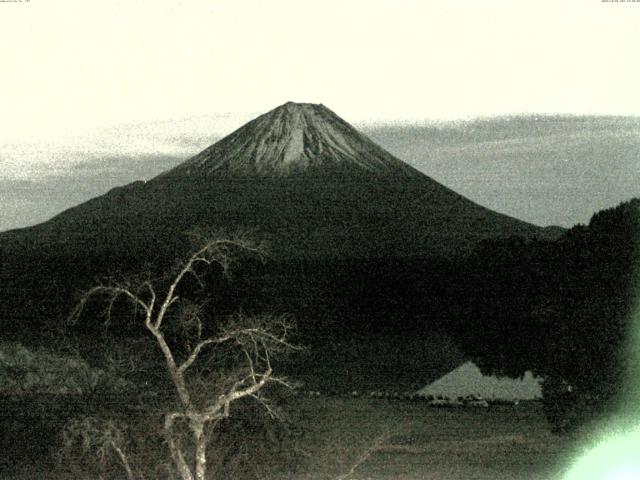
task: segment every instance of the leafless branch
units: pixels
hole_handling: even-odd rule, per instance
[[[208,345],[216,343],[221,343],[216,339],[207,339],[199,342],[196,346],[191,352],[189,356],[178,368],[178,373],[182,374],[195,362],[203,348]]]
[[[358,468],[371,457],[372,454],[379,450],[382,445],[392,436],[394,432],[387,430],[374,439],[374,441],[362,453],[355,461],[351,466],[347,472],[335,478],[335,480],[345,480],[353,475]]]
[[[201,287],[204,283],[197,267],[217,264],[226,276],[236,257],[235,249],[250,252],[263,259],[266,250],[264,245],[253,241],[244,232],[231,237],[211,239],[198,238],[199,245],[164,283],[167,289],[161,290],[149,276],[94,286],[85,293],[70,316],[70,321],[77,321],[90,297],[107,296],[107,319],[111,318],[113,308],[122,297],[135,305],[134,317],[139,317],[138,308],[144,315],[144,324],[163,354],[166,369],[173,383],[179,402],[179,409],[165,414],[164,431],[173,463],[183,480],[204,480],[206,465],[206,427],[215,426],[220,420],[229,416],[231,403],[245,397],[253,398],[262,405],[270,416],[277,417],[277,411],[259,392],[269,382],[287,385],[286,379],[273,377],[272,356],[299,349],[289,341],[293,327],[289,317],[268,315],[249,316],[238,314],[231,317],[218,329],[217,335],[203,339],[203,305],[180,299],[177,292],[186,276],[192,276]],[[222,353],[235,350],[244,361],[232,376],[228,375],[222,393],[210,402],[194,401],[192,387],[198,383],[188,383],[184,375],[201,357],[205,348],[214,350],[218,346]],[[177,319],[187,346],[186,358],[180,363],[165,336],[165,322],[167,318]],[[175,436],[175,422],[185,420],[191,433],[195,454],[193,470]],[[117,445],[111,447],[122,458],[123,450]],[[174,317],[175,307],[178,303],[183,308]]]
[[[125,453],[125,426],[121,423],[110,420],[103,421],[94,417],[86,416],[74,420],[67,424],[63,432],[63,453],[70,451],[78,442],[83,453],[88,453],[92,451],[98,456],[100,463],[104,464],[108,462],[111,451],[115,454],[118,460],[125,472],[127,480],[133,480],[134,476],[127,456]]]

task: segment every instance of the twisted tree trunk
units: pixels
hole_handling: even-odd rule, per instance
[[[192,421],[191,428],[194,435],[194,441],[196,449],[195,454],[195,480],[205,480],[206,468],[206,437],[204,434],[204,420]]]

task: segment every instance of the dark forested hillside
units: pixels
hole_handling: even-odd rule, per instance
[[[402,323],[404,331],[417,321],[408,312],[419,312],[419,281],[423,272],[439,285],[436,264],[465,258],[484,239],[517,235],[527,238],[556,238],[558,230],[539,227],[485,208],[447,188],[388,153],[323,105],[287,103],[257,118],[175,168],[147,182],[134,182],[70,209],[41,224],[0,234],[0,324],[5,334],[22,339],[57,330],[80,291],[106,276],[136,272],[149,266],[157,273],[165,272],[190,246],[186,233],[194,228],[212,228],[221,235],[247,228],[256,239],[271,244],[267,270],[259,268],[249,278],[263,277],[273,291],[271,302],[301,316],[301,322],[313,329],[319,314],[342,326],[368,322],[392,330]],[[240,306],[260,304],[260,286],[232,296]],[[309,291],[322,305],[305,308]]]
[[[519,377],[528,368],[544,377],[545,408],[550,419],[559,429],[571,427],[607,412],[622,393],[629,370],[629,358],[626,345],[631,329],[632,308],[638,295],[638,267],[640,263],[640,199],[633,199],[614,208],[595,213],[588,226],[579,225],[571,229],[559,241],[531,241],[515,238],[508,240],[483,242],[468,264],[471,286],[464,314],[453,320],[452,327],[464,350],[478,361],[485,371]]]

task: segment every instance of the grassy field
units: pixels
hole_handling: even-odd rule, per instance
[[[551,434],[538,403],[524,403],[517,406],[493,406],[488,409],[460,408],[432,408],[423,403],[399,402],[371,399],[315,398],[296,400],[297,407],[294,411],[305,431],[309,453],[318,460],[315,471],[311,467],[307,478],[334,478],[347,471],[368,451],[369,455],[355,470],[351,478],[372,479],[434,479],[449,480],[552,479],[560,477],[572,449],[574,439]]]
[[[538,403],[524,403],[517,406],[493,406],[487,409],[473,408],[434,408],[422,403],[363,398],[323,397],[315,398],[296,398],[289,399],[284,406],[297,436],[295,473],[287,466],[270,470],[267,480],[300,479],[304,480],[337,479],[351,471],[350,479],[382,479],[485,480],[554,479],[562,477],[559,473],[566,465],[574,444],[574,439],[551,434]],[[14,464],[6,457],[1,479],[49,478],[46,464]],[[47,430],[52,440],[55,427],[53,418],[50,425],[30,425],[28,436],[32,439],[43,439]],[[38,462],[46,451],[40,449],[28,457]],[[6,444],[11,443],[12,439],[4,438]]]

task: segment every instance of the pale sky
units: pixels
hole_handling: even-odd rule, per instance
[[[111,0],[32,0],[19,3],[0,2],[0,229],[31,225],[120,184],[152,176],[186,159],[255,116],[288,101],[322,103],[349,122],[364,130],[385,124],[394,135],[381,134],[377,140],[407,162],[481,204],[535,223],[568,225],[587,221],[592,212],[637,195],[635,159],[640,156],[640,130],[635,119],[611,131],[607,121],[583,132],[579,147],[557,138],[551,142],[546,125],[527,140],[493,131],[498,136],[471,154],[465,146],[438,144],[447,135],[429,130],[434,121],[517,114],[640,115],[640,2],[604,2],[600,0]],[[529,142],[531,154],[511,153],[505,142]],[[418,136],[393,129],[418,125],[426,128]]]
[[[27,3],[0,3],[0,143],[73,135],[86,127],[108,127],[125,123],[169,120],[197,115],[245,115],[264,112],[288,100],[323,103],[352,122],[462,118],[507,113],[640,114],[640,73],[638,48],[640,37],[640,3],[609,3],[598,0],[416,0],[270,0],[162,0],[32,0]]]

